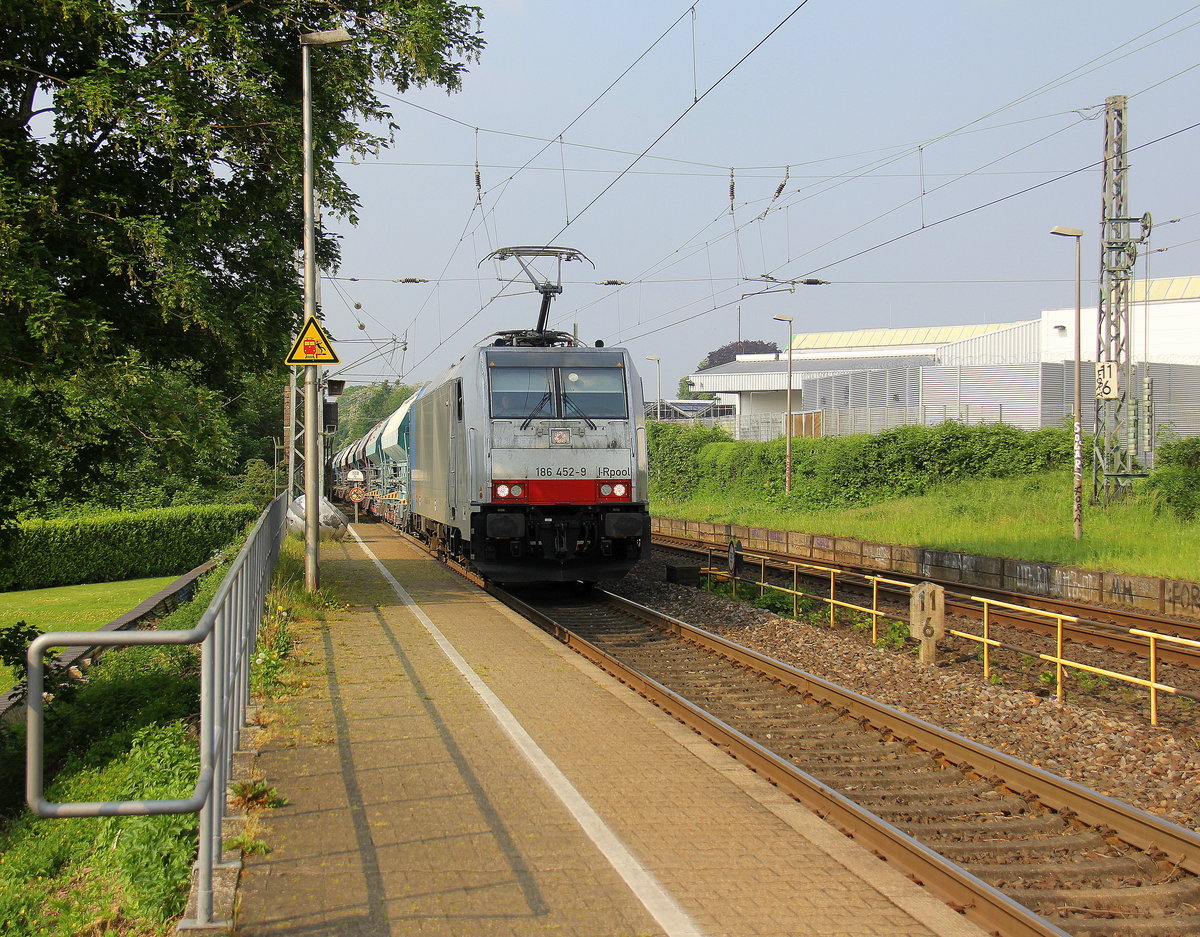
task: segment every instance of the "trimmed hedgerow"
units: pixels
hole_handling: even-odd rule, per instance
[[[258,508],[248,504],[177,507],[129,513],[116,513],[50,520],[30,520],[19,525],[7,563],[0,567],[0,591],[40,588],[166,575],[183,572],[204,562],[217,549],[231,540],[258,514]]]

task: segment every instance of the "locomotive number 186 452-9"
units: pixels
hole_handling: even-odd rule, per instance
[[[563,477],[567,478],[586,477],[586,469],[567,466],[538,466],[535,471],[536,477]]]
[[[534,469],[534,477],[543,478],[626,478],[630,475],[628,469],[622,470],[605,466],[596,467],[592,466],[539,466]]]

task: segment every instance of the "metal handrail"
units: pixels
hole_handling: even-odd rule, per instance
[[[1127,629],[1126,634],[1147,638],[1149,643],[1148,656],[1150,675],[1148,679],[1072,660],[1064,656],[1064,622],[1081,622],[1078,617],[976,596],[967,597],[983,605],[983,636],[957,630],[948,630],[951,635],[983,645],[983,675],[985,680],[990,679],[990,653],[993,648],[1004,648],[1003,644],[990,636],[990,607],[998,607],[1055,620],[1055,636],[1056,648],[1054,654],[1026,652],[1032,657],[1055,665],[1055,700],[1060,707],[1064,699],[1064,669],[1075,670],[1142,687],[1149,691],[1151,725],[1158,726],[1158,694],[1163,693],[1196,699],[1196,694],[1159,682],[1157,644],[1161,642],[1200,648],[1199,642],[1168,634],[1133,628]]]
[[[1158,642],[1200,648],[1200,642],[1167,634],[1132,628],[1125,633],[1148,639],[1150,675],[1147,679],[1075,661],[1064,656],[1064,622],[1078,623],[1083,620],[1076,616],[974,595],[955,594],[961,598],[980,603],[982,607],[982,636],[955,629],[946,629],[948,635],[981,644],[983,657],[983,677],[985,681],[991,678],[991,652],[995,649],[1014,650],[1055,665],[1055,700],[1061,707],[1065,693],[1064,678],[1066,669],[1097,675],[1147,689],[1149,694],[1151,725],[1158,726],[1158,694],[1163,693],[1200,700],[1198,695],[1158,681]],[[798,614],[796,598],[811,597],[828,605],[830,626],[836,626],[836,608],[843,608],[868,614],[872,620],[872,643],[877,642],[879,618],[902,621],[907,619],[881,611],[878,605],[878,587],[881,583],[911,590],[913,584],[862,573],[849,573],[837,568],[809,562],[781,558],[734,547],[732,552],[741,558],[760,561],[760,578],[749,582],[758,586],[760,596],[767,589],[793,596],[793,618]],[[995,607],[1055,621],[1055,654],[1027,652],[1004,644],[991,636],[991,612]],[[871,607],[845,601],[835,596],[839,575],[865,581],[871,585]],[[828,597],[798,588],[797,573],[799,569],[828,574]],[[791,589],[765,581],[767,562],[790,566],[793,580]],[[726,573],[715,566],[710,551],[707,567],[702,570],[708,574],[727,575],[733,586],[735,599],[739,575]]]
[[[212,878],[214,868],[221,864],[221,831],[225,805],[225,790],[244,719],[249,693],[249,669],[266,595],[283,536],[287,494],[277,496],[262,513],[196,627],[186,631],[88,632],[55,632],[38,636],[28,649],[26,802],[38,816],[58,818],[200,813],[197,870],[197,922],[200,926],[217,923],[212,920]],[[44,653],[52,647],[86,645],[96,646],[201,644],[199,774],[192,796],[183,799],[53,803],[44,798]]]
[[[759,586],[760,597],[767,588],[793,597],[792,617],[798,617],[798,598],[809,598],[826,603],[829,608],[830,627],[836,626],[836,609],[840,608],[863,613],[871,617],[872,643],[878,640],[879,619],[903,622],[907,619],[883,611],[879,606],[879,584],[911,589],[913,584],[863,573],[849,573],[845,570],[804,561],[782,558],[754,552],[734,547],[734,554],[745,559],[758,560],[760,564],[760,579],[748,581]],[[836,594],[837,579],[839,575],[870,583],[872,594],[870,607],[839,599]],[[800,570],[811,570],[829,574],[829,596],[825,596],[799,588],[798,577]],[[790,567],[792,574],[792,588],[766,582],[766,567],[768,563]],[[728,575],[733,587],[735,599],[737,584],[742,578],[734,574],[727,574],[715,567],[711,551],[707,566],[701,571],[709,574]]]

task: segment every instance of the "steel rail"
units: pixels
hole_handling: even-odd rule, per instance
[[[446,563],[491,594],[715,744],[866,847],[877,853],[976,923],[1003,937],[1070,937],[1062,929],[814,777],[646,675],[629,667],[540,611],[492,583],[484,583],[457,563]],[[1035,797],[1044,805],[1097,827],[1109,829],[1133,848],[1159,852],[1188,872],[1200,875],[1200,835],[891,707],[620,596],[598,589],[595,594],[605,602],[823,704],[839,708],[878,729],[980,776],[995,778],[1015,793]],[[427,551],[429,546],[410,538]]]
[[[902,870],[981,926],[998,931],[1008,937],[1069,937],[1065,931],[833,789],[649,677],[625,665],[537,609],[496,586],[488,586],[489,593],[717,745],[869,849],[886,856],[890,864]],[[624,609],[690,638],[695,633],[715,638],[688,625],[598,589],[598,595]],[[743,652],[769,662],[750,650],[716,639],[727,651]],[[786,682],[805,682],[808,675],[788,668],[793,676]]]
[[[1082,618],[1080,624],[1066,626],[1065,633],[1074,643],[1103,644],[1106,648],[1142,658],[1146,656],[1147,644],[1122,629],[1155,625],[1155,630],[1172,629],[1164,632],[1188,639],[1200,639],[1200,624],[1134,612],[971,585],[972,592],[989,600],[1017,602],[1042,611]],[[977,606],[965,601],[965,593],[953,591],[963,586],[960,582],[918,577],[911,574],[823,561],[821,565],[834,568],[851,575],[876,576],[882,572],[908,580],[933,582],[946,587],[946,607],[948,612],[975,619],[983,617]],[[1054,627],[1036,617],[1013,612],[1003,612],[993,616],[993,623],[1013,626],[1045,636],[1054,635]],[[662,547],[696,553],[717,554],[715,544],[655,534],[654,542]],[[1200,653],[1183,649],[1159,648],[1159,661],[1184,664],[1200,669]],[[786,554],[755,550],[754,555],[767,557],[771,569],[787,568],[789,562],[806,563],[806,559]],[[880,591],[899,596],[903,595],[900,590],[881,586]],[[861,584],[847,583],[845,588],[867,588]],[[818,574],[801,571],[800,575],[821,578]],[[1106,621],[1096,615],[1110,616],[1114,621]]]
[[[657,626],[667,628],[682,637],[713,650],[784,685],[791,686],[813,698],[841,708],[928,751],[940,752],[947,760],[986,776],[998,776],[1018,793],[1029,793],[1056,810],[1069,810],[1090,824],[1109,827],[1124,841],[1141,849],[1159,849],[1189,872],[1200,875],[1200,835],[1087,788],[845,688],[616,595],[602,593],[607,601]]]

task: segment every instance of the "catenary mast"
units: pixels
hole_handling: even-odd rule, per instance
[[[1128,178],[1126,147],[1125,95],[1116,95],[1106,99],[1100,282],[1098,305],[1098,326],[1093,483],[1093,503],[1108,503],[1125,495],[1135,471],[1137,417],[1134,412],[1139,395],[1135,392],[1131,348],[1131,288],[1137,256],[1137,245],[1148,238],[1152,219],[1148,213],[1140,218],[1129,218],[1126,206]],[[1130,231],[1135,223],[1140,229],[1136,238]]]

